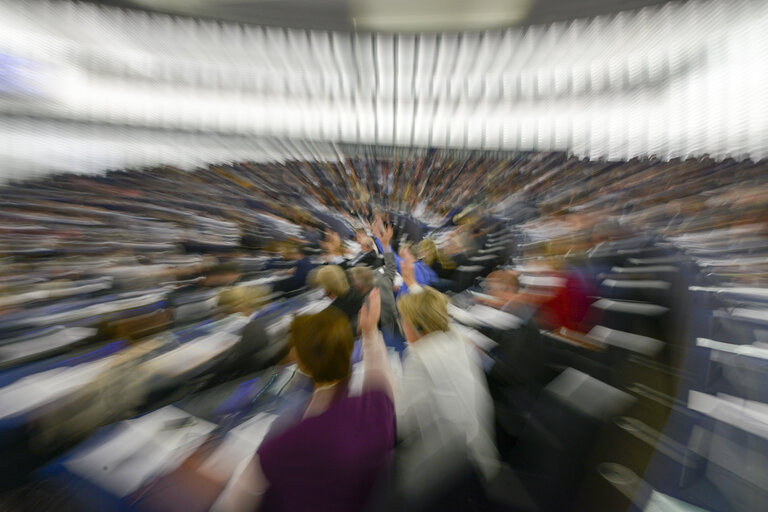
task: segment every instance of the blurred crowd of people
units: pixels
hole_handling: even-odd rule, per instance
[[[281,421],[236,466],[214,467],[204,464],[213,436],[202,433],[181,478],[179,465],[161,473],[178,477],[170,492],[188,497],[164,508],[235,510],[362,510],[368,507],[399,507],[418,490],[436,500],[435,480],[452,481],[452,464],[465,459],[479,487],[463,486],[457,509],[485,508],[557,510],[564,503],[533,485],[519,492],[509,481],[519,457],[526,458],[532,418],[548,383],[579,388],[565,368],[578,367],[573,358],[556,369],[541,332],[586,353],[585,375],[598,376],[596,346],[638,346],[640,333],[608,322],[615,310],[604,298],[640,303],[635,295],[610,296],[625,283],[615,277],[633,256],[651,267],[678,263],[684,251],[703,272],[687,284],[764,287],[768,273],[768,193],[766,163],[708,160],[591,162],[553,153],[496,157],[432,151],[418,159],[347,158],[339,162],[241,163],[188,171],[170,168],[108,172],[102,176],[59,175],[0,188],[0,425],[10,454],[2,472],[17,473],[8,486],[22,484],[27,474],[80,443],[98,429],[271,369],[291,367],[306,379],[308,392],[289,420]],[[648,283],[626,285],[651,306],[650,290],[665,289],[658,305],[676,313],[654,336],[673,347],[670,330],[683,339],[686,310],[680,311],[685,289]],[[124,493],[157,499],[156,471]],[[652,354],[662,363],[678,369],[686,357],[672,348]],[[594,396],[612,404],[622,401],[600,387]],[[239,420],[260,414],[252,399]]]

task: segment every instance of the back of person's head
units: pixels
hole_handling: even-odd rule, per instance
[[[240,312],[248,314],[266,303],[268,294],[268,289],[262,286],[254,285],[242,285],[223,288],[218,295],[218,306],[223,309],[225,313],[235,313]]]
[[[298,361],[299,367],[313,379],[315,383],[329,383],[341,380],[350,376],[351,364],[350,360],[354,344],[354,337],[348,317],[340,310],[332,306],[316,314],[297,316],[293,321],[291,328],[291,343],[295,350]]]
[[[348,270],[349,279],[351,284],[359,291],[364,292],[370,291],[374,285],[374,273],[371,268],[363,265],[360,265]]]
[[[398,300],[397,306],[405,324],[409,324],[416,332],[415,340],[429,333],[440,331],[450,331],[450,319],[447,308],[448,302],[447,296],[430,287],[423,287],[421,291],[409,293]]]
[[[343,269],[336,265],[326,265],[317,269],[312,278],[313,284],[324,289],[329,294],[338,297],[346,295],[349,290],[349,283]]]
[[[509,270],[497,270],[489,274],[486,280],[489,291],[496,291],[508,293],[516,293],[519,289],[519,280],[516,272]]]
[[[420,258],[428,265],[431,265],[438,257],[438,249],[434,241],[429,238],[425,238],[419,243],[418,248]]]

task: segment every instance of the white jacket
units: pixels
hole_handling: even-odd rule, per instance
[[[404,363],[403,378],[396,397],[397,427],[399,437],[404,440],[415,441],[429,430],[429,435],[437,434],[446,439],[452,438],[451,433],[463,432],[470,457],[488,479],[498,471],[498,455],[493,438],[493,406],[482,371],[467,353],[472,349],[454,328],[447,332],[435,332],[427,335],[410,345]]]

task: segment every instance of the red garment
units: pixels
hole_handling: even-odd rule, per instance
[[[565,275],[566,283],[557,293],[540,307],[537,318],[537,322],[549,330],[553,330],[563,327],[581,332],[587,332],[594,326],[592,319],[588,318],[587,314],[597,292],[594,286],[588,278],[574,271]]]

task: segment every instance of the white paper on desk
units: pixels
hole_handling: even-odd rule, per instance
[[[154,293],[146,295],[116,300],[111,302],[95,304],[82,308],[43,316],[32,319],[35,325],[52,325],[59,324],[78,319],[129,309],[136,308],[158,302],[164,298],[164,294],[158,293]]]
[[[322,298],[324,299],[315,300],[311,302],[299,310],[297,311],[297,315],[310,314],[318,313],[326,308],[332,304],[332,300],[328,298]]]
[[[458,331],[461,335],[476,346],[487,352],[488,352],[499,344],[498,343],[474,329],[458,324],[453,324],[452,327]]]
[[[47,351],[66,346],[84,339],[95,335],[98,330],[94,328],[76,327],[56,331],[43,337],[21,341],[22,342],[13,343],[0,347],[0,361],[12,360]]]
[[[271,276],[259,278],[239,283],[237,284],[240,286],[261,286],[269,284],[277,280],[276,276],[272,275]]]
[[[768,348],[764,347],[759,344],[747,345],[740,345],[716,341],[703,338],[696,338],[697,346],[708,348],[713,351],[710,355],[710,359],[715,360],[721,359],[715,354],[719,352],[736,355],[741,355],[753,358],[768,360]]]
[[[217,332],[240,333],[245,326],[250,322],[250,318],[242,313],[237,313],[228,316],[218,321],[214,325],[214,327]]]
[[[475,318],[472,314],[452,304],[448,304],[447,308],[449,315],[457,321],[465,325],[474,326],[479,326],[480,324],[479,320]]]
[[[215,428],[214,424],[195,417],[194,422],[181,428],[166,430],[166,423],[170,421],[190,417],[187,413],[172,406],[168,406],[137,419],[123,422],[111,438],[88,452],[66,462],[65,466],[71,471],[87,479],[116,496],[122,497],[135,491],[152,478],[173,470],[202,443],[206,436]]]
[[[644,509],[644,512],[705,512],[705,510],[685,502],[678,500],[654,490],[651,494],[650,498]]]
[[[145,363],[142,367],[156,373],[173,376],[178,375],[198,366],[228,350],[241,338],[237,335],[226,332],[218,332],[186,343],[180,347],[163,354]]]
[[[523,324],[522,320],[515,315],[486,306],[480,305],[476,305],[469,308],[468,313],[472,315],[482,323],[491,327],[502,329],[513,329],[517,328]]]
[[[221,444],[205,462],[202,467],[203,472],[220,475],[227,474],[231,475],[242,461],[253,456],[271,427],[277,416],[273,414],[262,412],[230,431]]]
[[[58,368],[28,376],[0,389],[0,417],[13,416],[33,409],[54,401],[89,383],[100,373],[110,365],[114,356],[72,367]]]
[[[692,410],[702,413],[715,419],[733,426],[757,436],[768,439],[768,418],[764,407],[756,407],[749,401],[743,399],[722,394],[715,396],[695,391],[689,391],[688,407]]]

